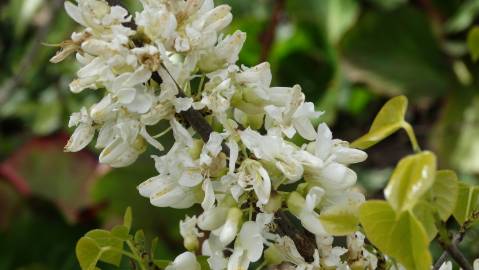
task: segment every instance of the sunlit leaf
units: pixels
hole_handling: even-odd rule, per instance
[[[343,235],[347,235],[353,233],[357,231],[359,222],[356,208],[352,208],[348,205],[335,205],[322,211],[319,218],[326,231],[331,234],[337,236]]]
[[[107,250],[102,253],[99,260],[118,266],[121,261],[122,254],[117,251],[122,250],[124,241],[121,236],[125,234],[121,233],[122,229],[113,229],[117,232],[115,234],[109,231],[96,229],[87,233],[85,236],[95,241],[96,244],[101,248],[106,248],[111,247],[117,250]],[[123,225],[123,232],[127,229]]]
[[[435,214],[435,209],[430,203],[421,200],[417,203],[413,209],[414,216],[420,221],[428,236],[429,241],[432,241],[435,237],[436,236],[438,231],[436,227],[436,222],[434,214]]]
[[[400,161],[394,171],[384,192],[386,198],[394,209],[399,212],[412,209],[421,197],[433,184],[436,170],[436,158],[434,154],[427,151],[425,151],[418,154],[407,156]]]
[[[100,246],[96,242],[96,241],[88,237],[81,237],[76,246],[76,255],[82,269],[85,270],[94,270],[98,261],[102,254]]]
[[[408,270],[429,270],[432,263],[432,259],[428,249],[428,236],[420,222],[416,218],[410,211],[405,211],[397,215],[391,206],[385,201],[368,201],[361,206],[360,211],[360,219],[369,240],[382,251],[386,254],[394,258]]]
[[[401,128],[405,129],[409,137],[414,148],[418,148],[415,136],[411,126],[404,120],[408,104],[408,99],[404,96],[399,96],[389,100],[381,109],[375,118],[368,133],[351,143],[352,148],[366,149],[376,144]]]
[[[441,170],[436,172],[434,183],[431,188],[427,195],[428,200],[437,212],[440,218],[445,221],[450,217],[455,208],[458,195],[458,182],[457,175],[453,171],[447,170]]]
[[[462,182],[459,182],[459,189],[456,206],[453,215],[459,224],[463,224],[470,219],[472,215],[479,207],[479,187],[476,186],[472,186]]]

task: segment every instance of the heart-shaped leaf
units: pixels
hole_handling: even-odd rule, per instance
[[[359,222],[357,213],[356,208],[352,208],[348,205],[335,205],[322,211],[319,218],[326,231],[332,235],[338,236],[351,234],[357,231]]]
[[[363,204],[360,209],[360,221],[363,226],[369,240],[377,247],[386,254],[398,260],[406,269],[413,270],[426,270],[431,268],[432,260],[428,247],[429,242],[427,233],[421,224],[413,214],[409,211],[405,211],[397,215],[391,206],[385,201],[368,201]]]
[[[394,171],[384,192],[386,198],[391,205],[397,212],[401,212],[412,209],[425,192],[427,192],[432,185],[433,184],[436,170],[436,158],[434,154],[427,151],[425,151],[418,154],[408,156],[400,161]]]
[[[453,212],[455,208],[458,196],[458,180],[457,176],[454,171],[446,170],[441,170],[436,172],[434,183],[426,196],[427,196],[429,202],[438,214],[442,221],[446,221],[450,217]]]
[[[418,149],[418,144],[411,126],[404,120],[408,104],[408,99],[404,96],[398,96],[388,101],[381,109],[375,118],[368,133],[351,143],[352,148],[366,149],[376,144],[401,128],[405,129],[410,139],[414,149]]]
[[[463,224],[470,219],[472,215],[479,207],[479,187],[469,185],[465,183],[459,182],[459,189],[458,193],[456,206],[453,215],[459,224]]]
[[[413,209],[414,216],[420,221],[428,236],[429,241],[432,241],[435,237],[437,235],[438,231],[436,227],[436,220],[434,215],[436,210],[435,209],[429,202],[422,200],[417,203]]]
[[[76,255],[80,264],[82,270],[94,270],[102,254],[102,251],[100,247],[96,242],[96,241],[88,237],[83,237],[77,242],[76,249]]]
[[[120,251],[124,249],[123,248],[124,242],[128,240],[129,236],[129,229],[124,225],[117,225],[110,231],[99,229],[92,230],[85,234],[85,236],[95,241],[98,246],[104,250],[99,260],[110,264],[118,266],[121,262],[122,255]]]

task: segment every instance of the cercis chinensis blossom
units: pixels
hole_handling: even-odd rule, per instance
[[[318,269],[322,267],[349,269],[350,264],[360,262],[363,268],[374,269],[378,259],[363,247],[364,237],[359,231],[347,237],[348,246],[333,246],[334,238],[322,224],[320,216],[323,211],[348,211],[354,215],[365,196],[355,190],[356,174],[347,165],[366,160],[364,151],[350,148],[347,142],[334,138],[326,123],[314,126],[312,121],[321,115],[305,97],[300,86],[271,87],[272,76],[268,62],[249,68],[236,63],[247,34],[240,31],[229,34],[221,33],[233,19],[228,5],[214,6],[213,0],[141,0],[144,9],[131,16],[121,6],[111,6],[103,0],[78,0],[77,4],[65,2],[66,12],[85,29],[72,33],[71,40],[61,43],[62,49],[51,61],[58,62],[74,52],[81,67],[69,88],[75,93],[88,89],[102,92],[103,98],[94,105],[71,115],[69,126],[76,128],[66,147],[66,151],[78,151],[88,145],[97,133],[95,148],[103,149],[98,160],[113,167],[129,166],[150,145],[158,149],[158,155],[153,157],[158,174],[138,186],[139,194],[149,198],[152,204],[159,207],[188,208],[200,203],[203,213],[180,221],[180,230],[187,252],[180,255],[167,269],[193,269],[199,267],[195,253],[207,256],[210,269],[244,269],[263,258],[265,249],[276,250],[280,260],[298,269]],[[316,240],[314,253],[311,258],[305,258],[291,237],[278,231],[277,212],[283,211],[287,197],[291,212]],[[183,118],[184,114],[196,110],[214,129],[206,137]],[[171,130],[176,140],[170,149],[165,149],[157,139]],[[169,127],[157,137],[148,130],[162,122],[168,123]],[[291,139],[297,134],[305,140],[303,145],[295,145]],[[284,187],[288,186],[298,188],[292,197]]]

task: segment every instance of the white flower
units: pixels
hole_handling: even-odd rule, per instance
[[[259,161],[248,159],[243,161],[238,171],[237,177],[238,181],[238,185],[245,190],[249,190],[253,189],[258,199],[257,205],[259,206],[267,203],[269,199],[271,190],[271,182],[267,171],[263,167]]]
[[[194,189],[184,187],[178,184],[172,177],[166,176],[157,176],[149,179],[140,184],[138,188],[140,194],[145,197],[149,197],[151,204],[160,207],[169,207],[182,209],[191,207],[194,204],[198,202],[198,199]]]
[[[315,183],[328,190],[343,190],[352,186],[356,183],[357,177],[355,172],[347,167],[345,166],[352,163],[360,162],[366,159],[367,155],[363,151],[350,148],[341,141],[332,139],[332,135],[327,125],[323,123],[318,126],[318,131],[316,140],[308,145],[307,150],[313,154],[324,162],[323,168],[317,170],[313,167],[310,171],[306,166],[305,175],[305,180]]]
[[[246,270],[251,262],[256,262],[261,258],[263,251],[263,238],[261,234],[262,229],[260,224],[252,221],[249,221],[244,223],[238,236],[235,242],[235,245],[233,253],[229,259],[228,266],[227,270]]]
[[[128,16],[128,11],[119,6],[110,7],[106,1],[100,0],[79,0],[77,6],[68,1],[65,2],[65,9],[69,16],[78,23],[90,29],[95,33],[100,34],[106,31],[110,31],[113,26],[120,27],[122,23],[130,21],[131,17]]]
[[[167,270],[201,270],[201,265],[197,262],[195,254],[191,252],[184,252],[175,258],[175,260],[169,265],[164,269]]]
[[[314,104],[310,102],[305,102],[305,97],[300,88],[299,85],[295,85],[290,91],[287,96],[287,99],[283,100],[283,106],[269,105],[264,108],[268,117],[266,127],[271,128],[277,125],[288,138],[292,138],[297,131],[304,139],[313,140],[316,138],[316,133],[310,120],[318,117],[323,113],[319,112],[316,112],[314,108]]]
[[[218,206],[219,207],[215,207],[208,209],[206,209],[198,218],[198,227],[202,229],[203,230],[212,231],[222,226],[226,220],[229,209],[228,207]]]
[[[107,84],[107,89],[117,98],[119,103],[123,104],[130,112],[134,112],[142,114],[148,112],[151,108],[154,97],[148,91],[144,83],[150,79],[151,75],[151,71],[143,67],[140,67],[132,73],[124,73],[114,79],[111,84]]]
[[[240,133],[241,140],[246,147],[252,151],[257,158],[273,163],[285,176],[289,181],[286,183],[292,183],[298,181],[302,176],[303,172],[303,168],[299,161],[294,158],[294,152],[297,150],[291,145],[286,143],[282,138],[275,136],[263,136],[249,128]]]
[[[85,107],[83,107],[80,112],[75,113],[71,115],[69,123],[69,127],[77,126],[65,147],[65,151],[71,152],[75,152],[79,151],[88,145],[93,138],[94,137],[95,129],[92,124],[92,120],[89,115]]]
[[[212,233],[218,236],[219,241],[225,246],[231,243],[236,237],[239,229],[240,223],[242,220],[242,211],[239,209],[234,207],[229,209],[226,219],[223,225],[219,228],[213,231]]]
[[[239,53],[241,50],[246,39],[246,33],[237,30],[234,34],[227,36],[219,41],[215,48],[214,48],[204,55],[203,55],[198,64],[202,70],[207,72],[216,70],[232,64],[236,63],[239,57]]]
[[[135,20],[136,23],[140,28],[151,40],[164,42],[168,47],[172,47],[176,33],[177,22],[174,14],[169,11],[165,5],[159,5],[156,7],[149,7],[138,13],[136,13]]]
[[[180,233],[184,240],[184,247],[191,251],[196,250],[199,248],[199,242],[198,237],[202,237],[204,234],[199,232],[198,228],[196,227],[197,225],[197,220],[196,216],[190,217],[186,216],[184,220],[180,222],[179,229],[180,227]]]
[[[318,187],[312,187],[308,193],[305,200],[305,204],[303,208],[300,212],[298,216],[301,222],[305,229],[316,235],[327,235],[327,233],[323,227],[319,218],[319,214],[314,210],[319,204],[325,192],[324,190]]]

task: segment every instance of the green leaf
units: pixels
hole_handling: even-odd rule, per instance
[[[351,207],[348,205],[341,204],[337,205],[333,205],[332,207],[329,207],[322,211],[319,218],[326,231],[331,234],[335,236],[340,236],[347,235],[353,233],[357,231],[359,222],[357,212],[357,208]]]
[[[459,182],[459,189],[456,206],[453,215],[459,224],[460,223],[462,225],[471,218],[474,211],[478,209],[479,199],[479,187],[469,185],[465,183]]]
[[[428,236],[420,222],[416,218],[410,211],[403,212],[397,215],[393,208],[386,201],[368,201],[363,204],[360,209],[360,219],[369,240],[383,252],[388,255],[395,258],[408,270],[427,270],[431,268],[432,260],[428,247]]]
[[[132,211],[131,207],[128,207],[125,212],[123,221],[124,219],[123,225],[128,229],[128,233],[131,229],[132,221]]]
[[[376,144],[401,128],[404,128],[410,138],[413,148],[417,149],[418,147],[417,141],[411,126],[404,120],[408,104],[408,99],[404,96],[399,96],[389,100],[381,109],[375,118],[368,133],[351,143],[352,148],[366,149]]]
[[[428,236],[429,241],[432,241],[434,239],[438,232],[437,227],[436,229],[435,209],[431,204],[426,201],[420,200],[416,205],[413,210],[414,216],[420,221],[424,228]]]
[[[96,242],[96,241],[88,237],[83,237],[77,242],[76,249],[76,255],[81,266],[82,270],[94,270],[96,265],[102,254],[101,248]]]
[[[437,212],[442,221],[446,221],[450,217],[453,212],[456,205],[458,194],[458,180],[457,176],[454,171],[446,170],[441,170],[436,172],[434,183],[431,188],[427,195],[429,201],[432,206]]]
[[[477,61],[479,58],[479,27],[474,27],[473,29],[469,31],[467,38],[467,42],[468,48],[472,57],[473,61]]]
[[[428,191],[433,184],[436,170],[436,158],[434,154],[427,151],[425,151],[418,154],[407,156],[401,160],[395,169],[384,192],[387,200],[396,211],[401,212],[412,209],[424,193]]]
[[[109,231],[98,229],[93,230],[88,232],[85,236],[95,241],[97,245],[101,248],[112,248],[117,250],[109,250],[104,251],[99,260],[117,266],[121,263],[122,254],[117,251],[118,250],[123,250],[124,239],[123,238],[126,227],[122,226],[123,228],[117,226],[112,230],[116,232],[114,233]]]

